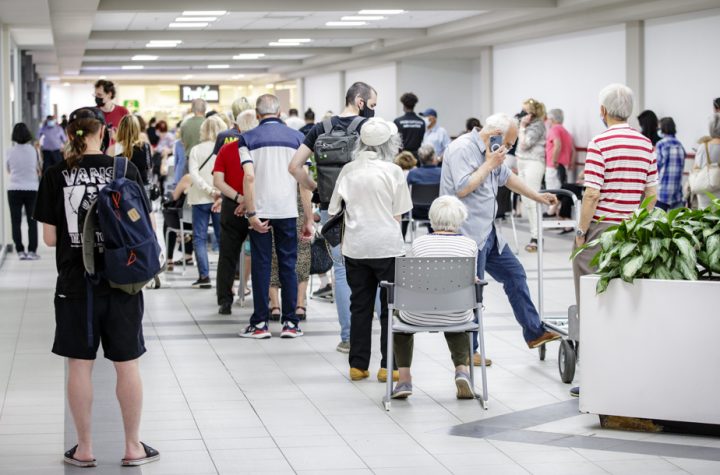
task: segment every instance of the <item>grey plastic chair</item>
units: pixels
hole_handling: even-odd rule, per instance
[[[488,396],[483,326],[482,319],[482,291],[487,282],[476,280],[476,258],[470,257],[426,258],[422,257],[398,257],[395,262],[395,283],[383,281],[380,285],[387,289],[389,314],[393,315],[393,310],[415,312],[455,312],[473,309],[476,321],[454,326],[417,326],[406,324],[394,316],[388,332],[387,357],[387,369],[388,373],[386,393],[382,403],[388,412],[391,406],[394,333],[449,332],[467,332],[470,345],[470,379],[474,392],[475,388],[473,357],[473,341],[472,332],[479,331],[479,352],[481,356],[482,392],[480,399],[483,408],[487,410]]]

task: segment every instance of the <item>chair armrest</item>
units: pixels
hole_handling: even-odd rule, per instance
[[[481,280],[475,283],[476,298],[477,303],[482,303],[483,301],[483,288],[489,284],[485,281]]]
[[[386,281],[381,281],[380,286],[381,288],[385,288],[387,290],[387,294],[388,304],[394,304],[394,285],[396,284]]]

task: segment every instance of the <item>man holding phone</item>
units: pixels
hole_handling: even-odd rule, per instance
[[[496,213],[498,187],[506,186],[514,192],[542,204],[553,205],[558,201],[554,194],[541,194],[531,189],[504,164],[506,152],[516,140],[518,132],[518,122],[504,114],[496,114],[487,118],[485,127],[481,130],[477,128],[453,141],[445,152],[441,181],[441,195],[456,195],[468,208],[469,216],[461,228],[463,234],[475,240],[478,246],[477,276],[482,279],[486,270],[496,280],[502,284],[511,304],[516,319],[523,329],[523,336],[529,348],[536,348],[547,342],[558,339],[559,335],[546,331],[531,299],[524,268],[507,246],[501,234],[496,231],[494,224]],[[479,355],[476,351],[474,359],[476,365],[480,364]],[[477,334],[473,348],[477,350]]]

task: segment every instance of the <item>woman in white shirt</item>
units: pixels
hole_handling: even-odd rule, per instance
[[[696,152],[694,168],[703,168],[708,166],[708,159],[711,164],[716,164],[720,163],[720,113],[715,113],[711,119],[709,124],[710,140],[704,143],[700,144]],[[698,206],[701,210],[710,206],[711,200],[705,193],[697,193]],[[710,190],[710,193],[720,197],[720,189]]]
[[[354,160],[343,168],[338,178],[328,211],[332,215],[337,215],[345,205],[344,232],[342,249],[347,271],[347,278],[351,291],[351,326],[349,359],[351,380],[367,379],[371,352],[373,309],[379,283],[384,280],[394,281],[395,258],[405,254],[400,222],[402,214],[410,211],[412,204],[408,186],[402,169],[393,162],[396,152],[400,148],[401,142],[396,125],[379,118],[372,118],[363,124],[354,152]],[[377,380],[386,381],[386,354],[388,323],[386,290],[381,291],[381,346],[382,358]],[[397,371],[393,371],[393,379],[397,380]]]
[[[219,243],[220,239],[220,213],[212,210],[215,200],[221,196],[220,191],[213,186],[213,178],[212,173],[216,156],[213,153],[216,138],[221,131],[226,130],[226,126],[222,119],[214,115],[206,119],[202,124],[200,130],[200,143],[193,147],[190,154],[188,164],[189,172],[193,184],[187,195],[187,202],[192,206],[193,242],[199,274],[198,280],[192,284],[192,288],[199,288],[208,289],[212,287],[209,275],[209,267],[207,245],[207,237],[209,222],[212,218],[214,235]]]
[[[519,130],[517,146],[515,152],[518,162],[518,176],[531,188],[536,191],[540,191],[545,173],[546,163],[545,155],[546,131],[544,122],[546,114],[546,110],[544,104],[533,99],[529,99],[523,103],[523,111],[527,113],[521,120]],[[538,225],[537,218],[537,205],[535,201],[528,199],[523,199],[523,208],[530,224],[531,240],[524,250],[531,252],[537,252]]]
[[[14,126],[11,138],[14,144],[7,153],[6,168],[10,175],[8,187],[8,204],[10,209],[13,241],[20,260],[36,260],[40,258],[36,252],[38,244],[37,223],[32,217],[35,205],[39,183],[40,165],[38,152],[32,144],[32,136],[26,124],[18,123]],[[28,230],[28,247],[26,252],[22,239],[22,213],[23,207],[27,218]]]

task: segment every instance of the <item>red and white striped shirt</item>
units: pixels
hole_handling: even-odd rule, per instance
[[[601,190],[600,200],[592,220],[596,221],[602,219],[608,222],[620,222],[630,216],[639,206],[646,188],[657,185],[658,180],[656,159],[654,155],[651,141],[627,124],[620,124],[609,127],[606,131],[592,139],[588,146],[585,167],[585,186]]]

